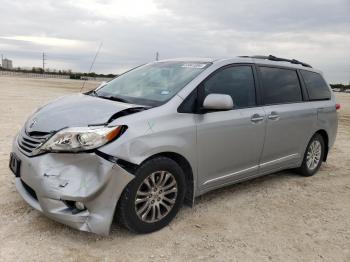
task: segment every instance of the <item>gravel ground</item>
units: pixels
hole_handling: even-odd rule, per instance
[[[16,192],[14,184],[14,177],[8,169],[8,160],[12,139],[27,118],[35,108],[59,96],[79,91],[82,81],[50,79],[51,80],[0,77],[0,133],[0,261],[56,261],[60,260],[73,261],[181,261],[185,260],[194,261],[324,261],[350,261],[350,94],[337,93],[337,99],[342,105],[338,135],[335,146],[330,153],[328,159],[316,176],[309,178],[300,177],[289,171],[281,172],[215,191],[198,198],[194,208],[184,207],[173,222],[161,231],[146,235],[136,235],[114,225],[110,236],[103,237],[74,230],[48,219],[27,205]],[[87,87],[96,86],[98,83],[88,82]]]

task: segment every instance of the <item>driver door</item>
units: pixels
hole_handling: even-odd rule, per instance
[[[197,116],[196,122],[197,126],[197,145],[198,167],[200,191],[204,191],[250,177],[258,174],[258,170],[259,160],[262,152],[265,133],[265,113],[262,107],[257,106],[256,97],[256,93],[253,67],[250,65],[235,65],[222,68],[215,72],[199,86],[199,93],[202,101],[209,94],[222,94],[231,95],[234,106],[232,110],[224,111],[205,111]]]

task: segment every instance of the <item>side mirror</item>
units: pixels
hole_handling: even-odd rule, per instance
[[[203,108],[209,110],[229,110],[233,109],[233,101],[231,97],[231,96],[223,94],[208,94],[204,100],[203,104]]]

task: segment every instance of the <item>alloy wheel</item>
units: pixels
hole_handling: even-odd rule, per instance
[[[175,204],[177,196],[178,188],[177,182],[175,178],[170,172],[166,171],[158,171],[152,173],[144,179],[137,191],[135,201],[135,210],[138,217],[144,222],[149,223],[153,223],[159,221],[167,215],[171,211]]]
[[[307,167],[311,170],[315,169],[318,165],[320,161],[322,152],[322,148],[321,144],[318,140],[314,140],[310,145],[307,152],[306,161]]]

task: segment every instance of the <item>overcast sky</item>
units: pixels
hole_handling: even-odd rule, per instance
[[[99,45],[103,41],[103,46],[92,71],[103,73],[119,73],[129,68],[155,59],[155,54],[158,50],[161,59],[179,57],[195,56],[204,57],[233,57],[239,55],[269,54],[304,61],[322,70],[330,83],[342,82],[347,84],[350,80],[350,0],[246,0],[242,1],[226,0],[144,0],[140,1],[128,0],[38,0],[34,1],[22,0],[0,0],[1,19],[0,26],[0,53],[13,60],[14,66],[41,67],[41,52],[47,53],[47,68],[70,69],[74,71],[88,71],[92,60]]]

